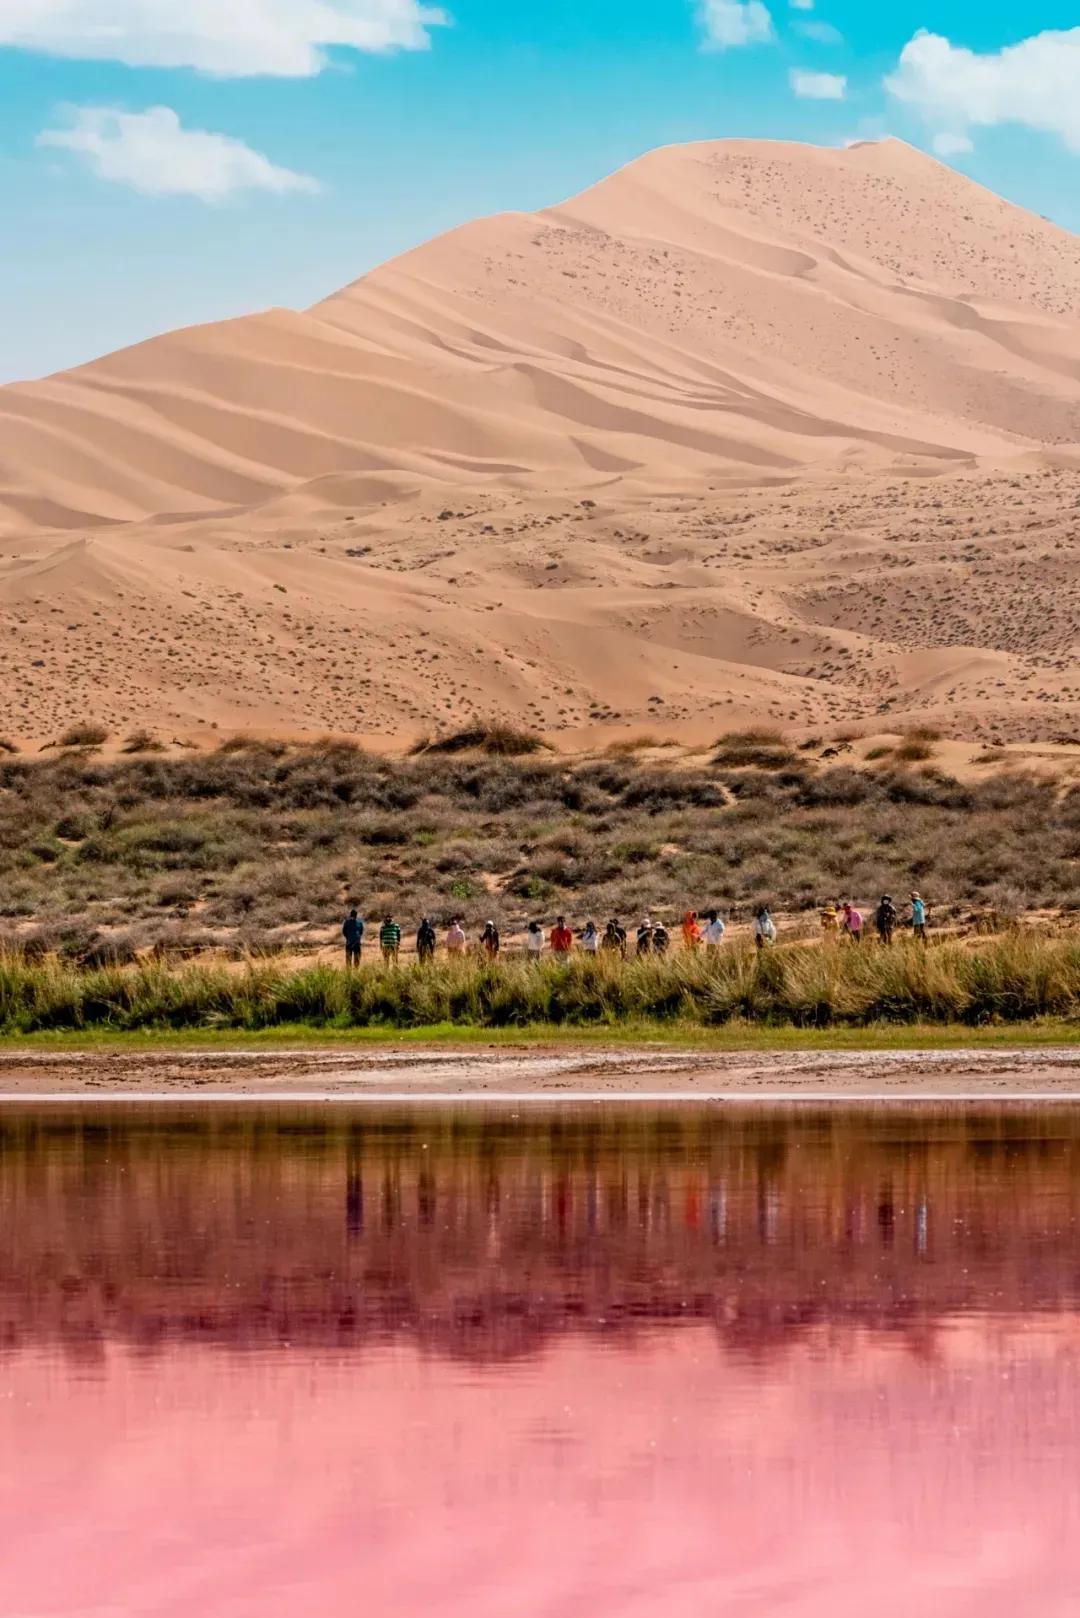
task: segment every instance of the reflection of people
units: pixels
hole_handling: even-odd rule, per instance
[[[760,950],[775,943],[777,934],[775,924],[766,906],[761,906],[755,916],[753,926],[753,935],[756,947]]]
[[[364,929],[364,922],[358,915],[357,909],[353,906],[344,922],[342,931],[345,942],[346,967],[358,966],[360,962]]]
[[[573,933],[567,926],[564,916],[558,916],[554,927],[551,932],[549,941],[552,952],[557,955],[568,955],[573,949]]]

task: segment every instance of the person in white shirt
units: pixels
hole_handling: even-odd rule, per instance
[[[461,924],[460,918],[454,918],[448,930],[446,940],[447,954],[460,957],[464,954],[467,943],[466,935]]]
[[[762,949],[774,943],[777,935],[775,925],[767,907],[762,906],[755,915],[753,926],[753,936],[757,948]]]
[[[581,944],[584,951],[595,955],[599,950],[600,944],[600,935],[595,923],[589,919],[580,935]]]
[[[726,931],[725,924],[715,909],[708,912],[706,923],[702,931],[702,936],[706,946],[712,948],[719,946],[722,942]]]
[[[532,960],[539,960],[544,948],[544,935],[539,923],[535,920],[529,923],[525,938],[525,947],[528,958]]]

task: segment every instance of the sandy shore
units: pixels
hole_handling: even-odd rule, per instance
[[[461,1050],[386,1049],[375,1052],[324,1048],[317,1051],[15,1052],[0,1054],[0,1100],[93,1097],[112,1100],[190,1096],[202,1099],[468,1099],[804,1099],[1080,1098],[1080,1050],[1070,1047],[1008,1050],[799,1053],[711,1053],[644,1049],[609,1051],[503,1047]]]

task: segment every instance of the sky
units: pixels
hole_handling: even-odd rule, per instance
[[[555,204],[658,144],[730,137],[793,139],[833,145],[892,133],[928,150],[997,192],[1080,232],[1080,29],[1075,1],[1037,0],[1022,20],[996,0],[898,0],[884,8],[850,0],[332,0],[0,0],[0,381],[37,377],[176,327],[278,305],[304,307],[397,253],[476,215]]]

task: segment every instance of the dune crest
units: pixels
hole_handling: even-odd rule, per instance
[[[496,703],[537,724],[582,732],[623,718],[712,727],[728,710],[802,723],[883,706],[986,705],[985,690],[1029,713],[1031,635],[1002,646],[994,610],[942,608],[914,644],[892,625],[891,567],[904,545],[906,570],[969,565],[936,545],[917,492],[928,477],[964,531],[977,524],[990,479],[1039,479],[1029,534],[1051,529],[1080,463],[1080,240],[895,140],[835,150],[778,142],[709,142],[656,150],[559,207],[475,221],[403,255],[303,313],[280,309],[165,335],[46,380],[0,387],[0,604],[19,636],[21,693],[7,698],[6,723],[43,730],[70,710],[77,674],[55,652],[32,656],[60,600],[71,607],[71,646],[107,662],[113,715],[154,713],[179,729],[245,721],[285,729],[342,727],[402,736],[450,711]],[[335,615],[364,634],[371,662],[322,686]],[[455,687],[421,659],[399,668],[379,648],[437,634],[461,672]],[[199,640],[249,632],[264,650],[206,672]],[[179,636],[168,667],[127,641],[164,612]],[[1017,556],[996,547],[971,601],[1002,587]],[[1073,578],[1066,567],[1046,608],[1056,625]],[[1073,701],[1052,667],[1041,682],[1065,708]],[[605,686],[607,666],[629,656],[630,681]],[[863,623],[875,579],[882,611]],[[1059,572],[1063,539],[1045,539]],[[854,685],[846,659],[869,661]]]

